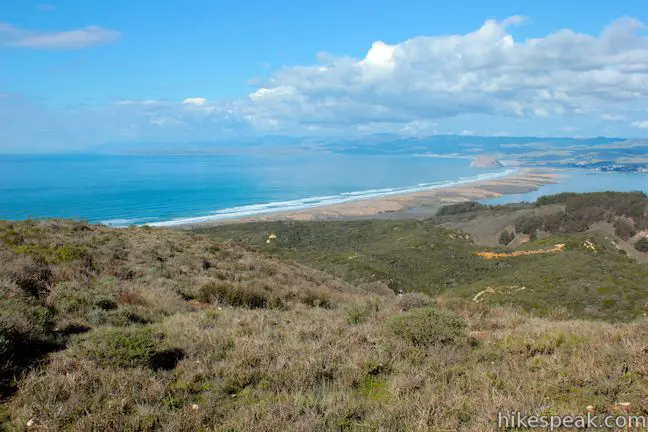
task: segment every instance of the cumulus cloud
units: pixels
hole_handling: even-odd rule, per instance
[[[192,98],[188,98],[184,99],[183,104],[193,105],[197,105],[199,106],[207,104],[207,99],[200,97],[190,97]]]
[[[87,48],[116,41],[121,37],[121,33],[115,30],[106,29],[96,26],[88,26],[83,28],[65,31],[55,32],[39,32],[22,29],[6,23],[0,23],[0,46],[19,48],[57,50],[74,50]]]
[[[360,59],[319,54],[314,64],[282,68],[243,98],[221,101],[193,95],[177,101],[145,100],[124,100],[103,108],[105,112],[76,114],[90,118],[95,115],[99,124],[107,118],[117,124],[109,130],[124,130],[132,137],[143,139],[160,136],[184,139],[211,139],[226,133],[276,133],[311,134],[391,132],[417,136],[438,133],[469,133],[489,135],[499,133],[561,135],[577,126],[582,134],[629,134],[648,127],[645,114],[648,109],[648,37],[644,36],[645,25],[634,18],[620,18],[593,35],[565,29],[538,38],[520,39],[515,37],[515,26],[525,25],[524,17],[515,16],[499,21],[489,19],[473,32],[453,35],[415,37],[398,43],[374,42]],[[92,27],[75,31],[49,34],[16,32],[15,27],[0,24],[0,43],[34,47],[78,48],[119,38],[119,33]]]
[[[356,122],[385,121],[408,122],[449,117],[468,112],[527,118],[570,115],[594,114],[612,106],[623,109],[648,97],[648,39],[638,34],[645,26],[633,18],[622,18],[609,25],[597,36],[576,33],[570,30],[564,30],[540,38],[517,41],[509,31],[511,26],[522,24],[524,19],[516,16],[502,21],[488,20],[476,31],[463,35],[419,37],[391,45],[377,40],[362,59],[328,57],[325,64],[286,68],[275,75],[268,85],[249,95],[260,115],[270,115],[279,120],[299,119],[304,122]],[[611,120],[621,115],[600,114],[602,119]]]
[[[322,54],[315,65],[284,68],[270,78],[267,84],[252,93],[241,107],[257,127],[270,123],[273,128],[292,129],[308,126],[364,129],[357,126],[394,124],[392,130],[410,133],[422,130],[418,125],[437,123],[446,119],[467,114],[529,120],[575,117],[587,117],[616,122],[632,117],[648,106],[648,40],[642,33],[644,24],[634,18],[622,18],[613,22],[596,35],[582,34],[566,29],[539,38],[516,40],[512,27],[524,24],[524,17],[516,16],[499,21],[489,19],[475,31],[461,35],[416,37],[393,45],[376,40],[363,58],[338,57]],[[434,131],[436,126],[425,130]]]

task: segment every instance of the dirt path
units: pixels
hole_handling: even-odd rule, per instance
[[[565,248],[565,244],[555,244],[552,248],[521,251],[516,251],[508,253],[484,252],[477,252],[476,254],[486,259],[504,258],[528,255],[532,255],[541,254],[562,252]]]

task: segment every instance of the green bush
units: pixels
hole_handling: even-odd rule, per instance
[[[526,234],[530,235],[540,229],[541,229],[544,223],[543,218],[538,216],[522,216],[517,219],[515,223],[515,232],[520,233]]]
[[[53,310],[42,305],[33,298],[29,297],[9,296],[4,296],[0,292],[0,326],[4,325],[7,328],[11,328],[34,339],[48,338],[54,328],[54,321],[55,315]]]
[[[436,215],[441,216],[455,215],[465,213],[470,213],[476,211],[476,210],[487,209],[490,207],[477,202],[471,201],[460,203],[447,205],[440,208]]]
[[[634,244],[635,249],[641,252],[648,253],[648,237],[644,237],[640,239]]]
[[[253,287],[234,286],[233,284],[224,282],[210,282],[200,287],[198,295],[199,300],[205,302],[211,302],[215,300],[222,303],[237,307],[248,307],[253,309],[264,308],[268,305],[269,299],[268,293],[261,289]]]
[[[100,366],[120,368],[133,367],[149,367],[156,352],[155,348],[160,342],[151,329],[146,327],[137,327],[133,326],[122,328],[104,328],[96,330],[90,333],[83,346],[83,352],[85,356],[97,362]]]
[[[55,263],[66,263],[71,262],[84,257],[84,252],[79,248],[72,246],[61,246],[56,248],[52,252],[52,256],[51,260]]]
[[[397,301],[398,306],[405,311],[417,308],[421,308],[431,306],[434,304],[434,299],[427,295],[423,293],[411,292],[413,293],[405,293],[400,296]]]
[[[324,291],[306,290],[300,294],[300,301],[305,304],[312,307],[319,307],[327,309],[331,309],[333,306],[328,293]]]
[[[618,237],[624,240],[627,240],[635,235],[636,232],[634,226],[625,222],[621,220],[616,220],[614,223],[615,233]]]
[[[37,259],[41,259],[50,264],[55,264],[68,263],[85,257],[84,251],[79,247],[67,245],[63,246],[48,246],[41,244],[22,244],[15,247],[14,250],[18,254],[31,256]]]
[[[579,194],[567,193],[539,198],[536,203],[539,206],[550,204],[565,204],[565,211],[558,214],[520,218],[516,223],[516,231],[529,234],[533,230],[541,229],[548,232],[555,233],[563,232],[568,233],[585,231],[594,223],[603,221],[614,222],[615,231],[616,235],[626,240],[634,235],[636,228],[642,229],[648,227],[648,219],[646,215],[648,208],[648,198],[643,192],[596,192],[598,193]],[[632,219],[631,224],[617,218],[622,217]]]
[[[357,304],[353,304],[347,308],[347,322],[350,324],[359,324],[363,323],[367,320],[371,313],[371,309],[367,306],[369,305],[356,303]]]
[[[7,328],[0,323],[0,368],[4,368],[7,367],[9,354],[11,349],[11,342],[9,332]]]
[[[147,324],[151,322],[151,320],[145,318],[132,311],[128,308],[122,308],[107,311],[103,309],[96,308],[87,313],[87,319],[89,323],[95,326],[106,325],[117,327],[125,327],[134,324]]]
[[[418,308],[394,317],[388,321],[388,327],[393,333],[417,346],[425,347],[440,344],[442,345],[458,343],[465,339],[466,335],[465,330],[466,324],[459,317],[448,311],[441,310],[431,307],[425,308]]]
[[[100,298],[96,300],[95,305],[99,308],[106,311],[113,310],[118,308],[118,306],[117,302],[112,299],[108,298]]]
[[[10,301],[4,303],[0,302],[0,399],[10,394],[14,386],[14,380],[43,356],[52,351],[58,349],[62,346],[52,332],[51,313],[47,308],[32,307],[26,303],[9,305]],[[20,309],[14,309],[16,305],[23,307]]]
[[[515,233],[504,230],[500,235],[498,240],[500,244],[504,245],[508,245],[515,237]]]
[[[52,273],[48,265],[41,258],[22,257],[9,264],[5,264],[4,271],[10,280],[14,281],[24,292],[32,296],[37,297],[41,296],[48,291],[52,278]]]

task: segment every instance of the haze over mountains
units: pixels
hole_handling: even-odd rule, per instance
[[[500,160],[507,160],[512,164],[519,164],[535,166],[570,167],[590,168],[600,170],[645,172],[648,166],[648,140],[600,137],[584,138],[507,137],[440,135],[413,138],[390,134],[373,134],[361,138],[274,136],[269,137],[183,143],[112,143],[91,148],[91,152],[106,154],[216,154],[244,155],[248,154],[261,155],[298,154],[304,152],[326,152],[350,155],[407,155],[464,157],[472,159],[485,154]]]

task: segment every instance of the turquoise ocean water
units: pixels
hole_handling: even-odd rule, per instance
[[[499,177],[512,172],[513,168],[473,169],[466,159],[437,158],[406,156],[318,154],[291,156],[118,156],[94,155],[0,156],[0,219],[14,220],[53,217],[81,219],[118,226],[146,223],[164,225],[262,214],[273,211],[292,210],[453,185],[482,179]],[[536,192],[503,196],[487,203],[501,203],[534,199],[540,195],[564,191],[625,190],[648,190],[648,174],[614,174],[569,170],[559,184],[545,186]]]
[[[311,156],[166,156],[49,155],[45,156],[0,156],[0,219],[14,220],[53,217],[81,219],[118,226],[149,223],[171,225],[179,223],[259,214],[273,211],[290,210],[432,188],[505,175],[512,170],[504,168],[484,170],[471,169],[467,159],[439,159],[408,156],[342,155],[317,153]]]
[[[534,201],[539,197],[543,195],[549,195],[564,192],[591,192],[614,191],[628,192],[631,191],[640,191],[648,193],[648,174],[642,173],[604,172],[577,169],[560,171],[560,177],[557,184],[551,184],[545,185],[538,190],[520,194],[507,194],[493,199],[483,200],[482,203],[487,204],[503,204],[524,201]]]

